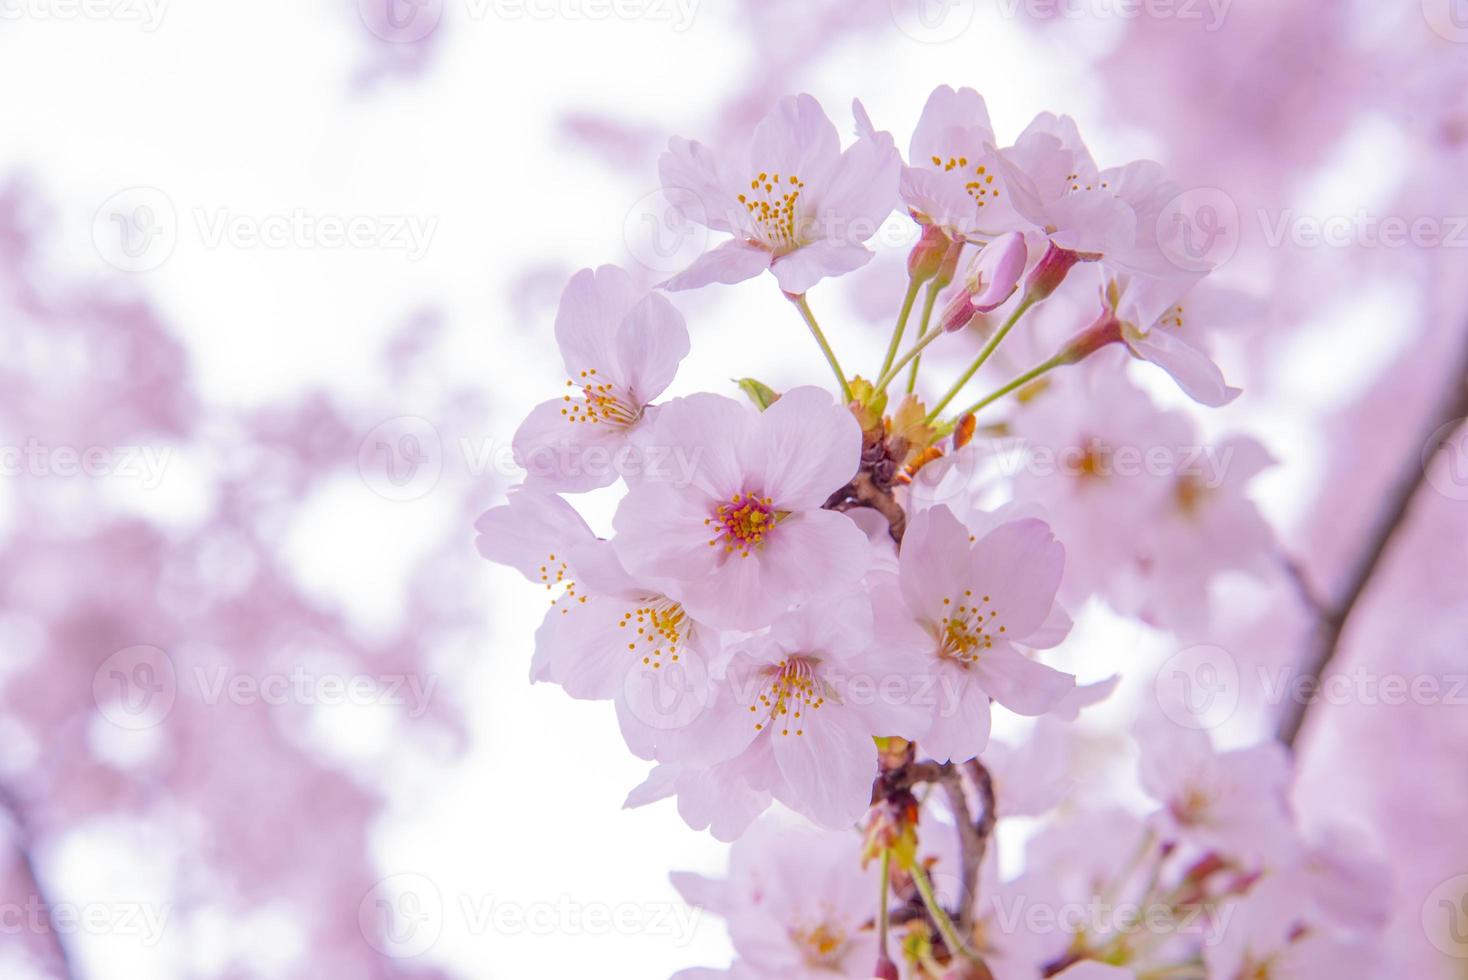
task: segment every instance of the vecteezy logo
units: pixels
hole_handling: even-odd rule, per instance
[[[389,500],[410,501],[423,497],[437,485],[443,469],[442,443],[436,428],[424,419],[413,416],[400,416],[381,423],[368,433],[359,446],[358,465],[360,475],[370,489]]]
[[[708,248],[709,232],[706,223],[695,219],[701,217],[701,206],[694,194],[681,195],[681,206],[676,205],[659,190],[644,195],[635,202],[625,218],[623,230],[625,244],[636,261],[654,273],[671,275],[687,268]]]
[[[175,209],[169,196],[155,187],[137,186],[120,191],[106,200],[94,215],[92,233],[94,245],[102,259],[118,269],[129,272],[149,271],[162,265],[172,255],[178,239],[178,223]]]
[[[1454,43],[1468,43],[1468,0],[1422,0],[1422,7],[1424,16],[1433,31],[1443,38]]]
[[[358,924],[365,941],[381,954],[394,958],[411,958],[423,955],[433,947],[441,936],[444,924],[444,906],[441,894],[432,880],[420,874],[398,874],[379,881],[361,900],[358,911]]]
[[[434,31],[440,22],[443,11],[443,0],[358,0],[359,13],[368,30],[381,39],[390,43],[411,44],[422,40]]]
[[[1468,959],[1468,875],[1457,875],[1441,883],[1429,893],[1421,908],[1421,922],[1425,935],[1435,948],[1447,955],[1459,959]]]
[[[1182,650],[1169,657],[1157,674],[1154,684],[1154,692],[1163,714],[1180,727],[1192,729],[1214,728],[1226,722],[1237,709],[1240,698],[1240,676],[1237,661],[1223,648],[1211,645],[1197,645]]]
[[[1155,231],[1160,248],[1169,261],[1184,271],[1202,273],[1218,268],[1232,258],[1240,243],[1241,221],[1237,206],[1231,197],[1221,189],[1204,187],[1185,191],[1173,197],[1158,214]]]
[[[137,731],[151,728],[163,722],[173,708],[177,693],[177,676],[171,658],[159,647],[148,645],[136,645],[114,652],[95,671],[93,679],[93,697],[98,709],[107,720],[123,729]]]
[[[1457,501],[1468,501],[1468,435],[1455,437],[1461,428],[1468,428],[1468,419],[1456,419],[1448,422],[1438,428],[1423,446],[1421,460],[1427,482],[1438,493],[1449,499]]]
[[[920,43],[937,44],[951,41],[963,34],[973,23],[976,11],[976,0],[890,0],[892,15],[897,27],[903,34]]]
[[[693,722],[706,708],[709,696],[709,678],[701,658],[695,655],[690,656],[686,649],[675,661],[665,648],[656,659],[639,660],[624,678],[624,701],[630,714],[649,728],[661,731],[682,729]]]

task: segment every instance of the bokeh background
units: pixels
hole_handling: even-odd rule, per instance
[[[1442,678],[1468,676],[1468,455],[1460,429],[1468,312],[1468,3],[1447,0],[508,0],[0,0],[0,974],[8,978],[653,977],[729,958],[722,927],[685,907],[666,880],[670,867],[717,871],[726,851],[664,806],[620,809],[646,769],[619,744],[610,710],[526,681],[539,597],[473,553],[471,521],[518,479],[509,441],[524,411],[562,378],[549,327],[561,285],[576,268],[617,261],[651,285],[681,267],[707,244],[657,194],[656,155],[672,133],[718,142],[749,127],[781,93],[811,91],[848,135],[853,96],[904,145],[928,91],[940,83],[978,87],[1006,139],[1040,109],[1074,114],[1102,165],[1156,158],[1196,197],[1191,213],[1220,278],[1256,300],[1220,337],[1220,360],[1245,397],[1197,420],[1209,434],[1251,433],[1279,460],[1255,490],[1282,539],[1279,574],[1229,593],[1230,615],[1187,637],[1080,610],[1081,679],[1127,678],[1097,725],[1123,725],[1181,649],[1220,649],[1234,670],[1216,737],[1243,743],[1273,730],[1284,708],[1257,668],[1295,670],[1312,647],[1313,602],[1351,609],[1338,664]],[[1355,697],[1311,713],[1301,738],[1301,809],[1352,815],[1376,836],[1398,875],[1389,949],[1406,977],[1463,977],[1468,933],[1451,914],[1468,868],[1467,687],[1457,703]],[[774,386],[823,379],[824,365],[773,286],[763,281],[678,297],[695,341],[673,393],[727,389],[729,375],[755,374]],[[881,355],[911,232],[895,219],[872,268],[822,295],[828,332],[854,358]]]

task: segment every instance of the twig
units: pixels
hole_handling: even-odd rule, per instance
[[[14,848],[16,852],[18,868],[23,879],[23,886],[29,889],[28,898],[34,898],[45,910],[45,931],[50,941],[54,971],[63,980],[72,980],[76,975],[67,945],[57,926],[51,903],[42,885],[35,865],[30,825],[22,804],[8,789],[0,787],[0,806],[9,814],[14,830]]]
[[[1453,367],[1450,385],[1439,406],[1428,417],[1417,439],[1413,440],[1414,452],[1402,469],[1358,560],[1352,568],[1341,598],[1331,609],[1319,617],[1310,638],[1302,676],[1319,681],[1338,653],[1344,632],[1350,618],[1408,513],[1412,503],[1438,454],[1457,429],[1448,425],[1468,415],[1468,346]],[[1289,699],[1278,725],[1277,736],[1286,746],[1294,746],[1299,737],[1308,713],[1307,699]]]

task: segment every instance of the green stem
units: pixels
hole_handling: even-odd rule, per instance
[[[935,406],[926,420],[930,423],[938,417],[942,411],[959,393],[992,355],[999,345],[1023,316],[1037,301],[1027,296],[988,341],[975,360]]]
[[[895,359],[905,332],[906,326],[922,282],[915,280],[910,280],[896,323],[892,337],[882,366],[878,373],[879,377],[886,374]]]
[[[879,960],[888,959],[888,934],[890,930],[889,894],[890,890],[890,876],[892,853],[890,848],[884,848],[880,870],[880,886],[878,932],[878,950]]]
[[[936,301],[944,285],[936,280],[931,283],[925,296],[919,333],[920,337],[927,332]],[[916,384],[922,358],[918,356],[913,358],[906,389],[907,393],[912,394],[915,390]]]
[[[922,349],[943,335],[941,330],[936,330],[928,334],[922,336],[874,385],[876,391],[882,391],[891,383],[908,363],[918,356]]]
[[[983,408],[1012,392],[1032,382],[1055,368],[1072,362],[1068,356],[1057,355],[1026,372],[973,404],[958,414],[958,418],[971,414],[975,414]]]
[[[959,936],[957,930],[948,914],[937,900],[927,875],[920,862],[914,861],[910,870],[914,881],[928,911],[953,955],[962,956],[971,962],[982,965],[983,959],[968,947]]]
[[[852,392],[835,354],[820,327],[804,295],[799,293],[790,297],[805,320],[814,338],[824,354],[839,384],[844,401],[848,404],[853,401]]]

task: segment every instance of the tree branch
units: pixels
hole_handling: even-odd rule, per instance
[[[1438,455],[1458,428],[1450,424],[1468,416],[1468,347],[1465,348],[1454,367],[1446,393],[1434,411],[1430,413],[1413,444],[1415,451],[1402,468],[1358,559],[1352,568],[1341,598],[1331,608],[1322,610],[1311,635],[1301,674],[1318,682],[1339,652],[1346,626],[1400,528],[1404,523],[1413,501]],[[1293,747],[1299,738],[1310,707],[1300,699],[1289,699],[1278,725],[1277,736],[1285,745]]]
[[[45,910],[45,932],[51,948],[51,967],[62,980],[73,980],[76,975],[66,942],[57,927],[51,904],[41,883],[33,856],[33,843],[29,821],[20,800],[8,789],[0,786],[0,806],[9,816],[13,829],[18,868],[23,880],[22,886],[28,890],[27,898],[34,898]]]

